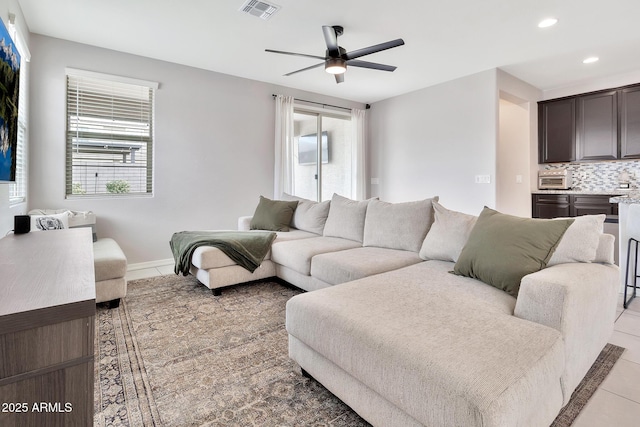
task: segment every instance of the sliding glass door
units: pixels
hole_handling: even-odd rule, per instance
[[[296,109],[294,116],[293,173],[293,181],[294,195],[313,200],[321,201],[331,199],[333,194],[337,193],[345,197],[352,198],[352,153],[353,149],[351,124],[350,115],[330,114]]]

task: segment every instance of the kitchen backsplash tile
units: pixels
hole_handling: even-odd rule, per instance
[[[634,190],[640,189],[640,160],[625,160],[623,161],[591,162],[592,163],[569,163],[549,164],[545,165],[544,169],[554,169],[565,168],[572,172],[572,189],[578,191],[610,191],[614,192],[620,189],[619,184],[619,178],[624,171],[629,175],[630,188]]]

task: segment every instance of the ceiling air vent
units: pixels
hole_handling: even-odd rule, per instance
[[[267,20],[281,8],[277,5],[256,0],[247,0],[239,10],[243,12],[260,18],[264,20]]]

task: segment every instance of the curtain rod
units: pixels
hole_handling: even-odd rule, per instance
[[[325,106],[335,108],[344,109],[349,111],[353,110],[351,108],[338,106],[317,102],[294,98],[295,100],[308,103],[317,104],[322,106],[325,107]],[[370,104],[366,104],[366,109],[370,108]],[[272,97],[276,97],[277,95],[272,93]]]

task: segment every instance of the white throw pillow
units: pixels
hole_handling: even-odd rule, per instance
[[[323,235],[329,237],[337,237],[359,242],[363,241],[365,218],[369,200],[359,201],[351,200],[334,193],[330,205],[329,214],[323,231]]]
[[[390,203],[373,199],[367,207],[363,240],[363,246],[370,247],[378,247],[410,251],[418,253],[420,246],[433,222],[433,202],[438,200],[437,196],[432,198],[418,201],[395,203]]]
[[[33,209],[28,212],[29,216],[38,215],[48,215],[64,213],[68,214],[68,228],[75,228],[90,227],[92,231],[93,242],[97,242],[96,225],[96,215],[91,211],[75,211],[63,209]]]
[[[574,222],[566,231],[547,265],[548,267],[557,264],[577,262],[593,262],[596,258],[596,253],[599,245],[600,237],[603,233],[603,225],[606,217],[603,213],[602,215],[586,215],[573,218]],[[566,218],[555,218],[558,219],[568,219]]]
[[[475,224],[477,217],[472,215],[446,209],[436,201],[433,204],[435,220],[422,244],[419,255],[423,260],[437,260],[457,262],[460,254],[468,239],[469,235]]]
[[[330,206],[330,201],[317,202],[284,193],[282,199],[292,201],[297,200],[298,204],[293,216],[291,223],[291,226],[297,229],[317,234],[322,235],[329,212]]]
[[[68,219],[70,214],[66,213],[43,215],[30,215],[31,223],[31,231],[44,231],[61,229],[65,229],[69,228]]]
[[[615,236],[608,234],[602,233],[599,238],[599,244],[596,253],[596,258],[592,261],[596,263],[609,264],[615,264],[614,253],[613,249],[615,242]]]

